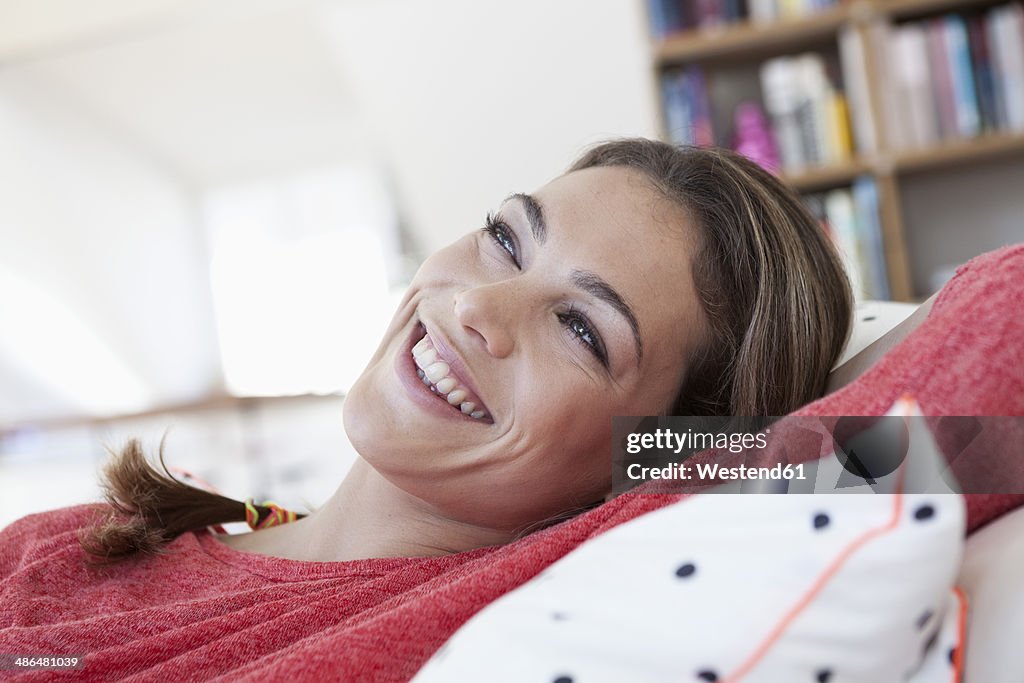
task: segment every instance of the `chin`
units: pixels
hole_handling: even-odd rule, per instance
[[[374,364],[371,362],[348,391],[342,406],[342,415],[343,427],[350,442],[359,455],[365,458],[367,453],[371,450],[374,440],[380,438],[380,429],[374,414],[370,409],[373,405],[371,396],[372,382],[370,378]]]

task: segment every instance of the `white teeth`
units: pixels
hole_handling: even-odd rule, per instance
[[[413,347],[412,354],[417,370],[417,375],[426,386],[434,393],[445,398],[450,405],[457,408],[464,414],[474,419],[479,420],[488,416],[484,410],[477,410],[476,402],[465,400],[470,397],[469,391],[459,386],[458,378],[449,377],[450,367],[447,363],[440,359],[428,336],[424,336]]]
[[[424,368],[424,372],[431,382],[437,382],[448,375],[450,370],[449,365],[442,361],[431,364]]]
[[[437,361],[438,355],[435,349],[431,348],[427,348],[414,355],[414,359],[417,365],[421,368],[426,368]]]

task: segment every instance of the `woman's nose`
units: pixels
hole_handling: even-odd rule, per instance
[[[478,338],[492,356],[503,358],[512,353],[515,343],[517,319],[520,315],[514,298],[508,290],[511,286],[506,282],[498,282],[468,288],[457,293],[454,298],[454,314],[460,325],[471,335]]]

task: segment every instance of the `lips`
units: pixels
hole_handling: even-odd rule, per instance
[[[449,353],[445,357],[440,354],[434,341],[424,329],[424,335],[413,347],[411,353],[417,368],[417,374],[420,379],[434,394],[444,398],[449,405],[474,419],[481,420],[489,416],[482,401],[453,367],[457,359]]]
[[[436,326],[417,323],[405,348],[404,359],[399,358],[402,382],[415,400],[429,410],[449,418],[462,419],[485,424],[493,424],[491,413],[476,390],[466,365],[460,356],[455,353],[447,340]]]

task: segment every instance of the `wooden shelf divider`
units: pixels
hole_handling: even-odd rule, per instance
[[[874,166],[868,162],[856,160],[836,164],[810,167],[798,173],[784,173],[781,178],[789,185],[800,192],[811,192],[851,183],[858,176],[874,172]]]
[[[1024,132],[1002,132],[988,133],[975,138],[946,141],[924,149],[901,151],[894,154],[892,162],[893,169],[900,174],[943,169],[1008,156],[1021,154],[1024,150]]]
[[[803,17],[769,23],[758,23],[744,21],[711,29],[691,30],[668,37],[656,45],[656,60],[665,65],[676,62],[684,62],[741,55],[778,49],[814,38],[826,38],[834,33],[846,22],[850,20],[851,8],[850,4],[841,4],[835,7]]]

